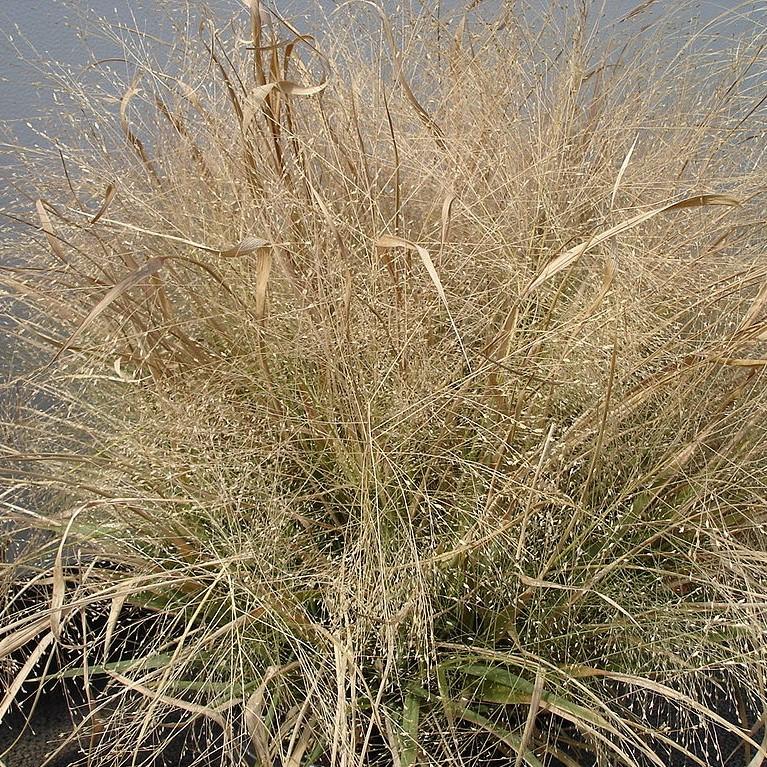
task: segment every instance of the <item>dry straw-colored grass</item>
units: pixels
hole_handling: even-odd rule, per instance
[[[40,397],[7,409],[1,473],[8,517],[37,547],[15,543],[15,563],[4,565],[0,652],[9,681],[1,709],[48,674],[78,678],[88,694],[94,765],[143,763],[140,748],[169,739],[168,719],[205,731],[197,763],[301,765],[663,764],[671,751],[703,764],[725,764],[724,742],[737,749],[728,764],[760,765],[767,592],[766,308],[763,31],[745,25],[736,44],[709,46],[727,16],[683,42],[673,13],[639,28],[649,8],[597,35],[594,14],[548,15],[513,3],[494,17],[477,9],[445,19],[428,12],[391,16],[366,2],[339,7],[315,38],[256,5],[224,24],[209,19],[181,31],[161,67],[140,38],[127,44],[125,77],[103,66],[88,87],[68,84],[81,109],[61,131],[59,167],[26,157],[35,192],[13,215],[26,221],[3,245],[23,263],[3,270],[3,284],[22,306],[11,321],[32,362],[6,386]],[[722,693],[744,716],[719,715],[714,694]]]

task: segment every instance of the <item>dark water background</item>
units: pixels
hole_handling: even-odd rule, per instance
[[[0,179],[0,205],[4,202],[9,166],[13,166],[16,145],[33,146],[44,142],[37,133],[54,125],[56,112],[66,107],[65,97],[52,91],[43,73],[51,64],[63,79],[87,80],[89,71],[97,59],[120,58],[120,50],[116,43],[93,33],[101,20],[107,20],[117,37],[143,39],[143,46],[157,48],[172,35],[169,19],[187,20],[187,3],[179,0],[0,0],[0,168],[6,168],[6,177]],[[701,0],[694,2],[660,0],[618,28],[612,24],[646,2],[642,0],[592,0],[592,18],[600,17],[605,34],[632,34],[651,21],[672,12],[680,32],[701,28],[725,12],[732,12],[730,22],[717,28],[723,46],[738,33],[752,32],[754,37],[767,35],[767,1],[738,2],[734,0]],[[318,16],[331,13],[338,4],[333,0],[281,0],[265,6],[274,8],[301,28],[309,30]],[[213,16],[221,26],[235,13],[247,14],[242,0],[208,0],[207,6]],[[536,13],[548,8],[555,14],[575,11],[580,5],[580,0],[553,2],[535,0],[526,4]],[[444,20],[460,14],[465,4],[454,0],[441,0],[438,11]],[[481,3],[485,13],[491,13],[501,0]],[[387,0],[380,3],[395,14],[401,6]],[[437,9],[439,0],[432,0],[424,5],[431,10]],[[408,0],[416,8],[419,0]]]
[[[29,180],[19,176],[19,155],[21,148],[49,150],[54,143],[58,115],[73,107],[66,94],[68,84],[87,84],[95,80],[98,65],[125,69],[119,40],[133,40],[161,62],[163,51],[173,36],[172,27],[194,18],[186,0],[0,0],[0,210],[15,206],[15,186],[29,186]],[[710,25],[705,45],[726,47],[737,35],[767,39],[767,0],[650,0],[586,0],[591,18],[611,41],[637,34],[652,21],[670,19],[676,46],[692,33]],[[273,8],[305,32],[317,28],[317,17],[330,17],[339,3],[335,0],[261,0],[266,8]],[[449,26],[451,17],[457,19],[471,0],[377,0],[395,18],[404,3],[414,10],[422,8],[438,15]],[[559,17],[579,10],[582,0],[506,0],[514,9],[529,8],[531,13]],[[219,29],[235,14],[247,15],[245,0],[208,0],[204,4]],[[481,14],[492,16],[505,0],[474,0]],[[615,23],[643,5],[648,7],[626,22]],[[727,23],[711,23],[726,12],[730,14]],[[113,39],[108,39],[98,27],[109,26]],[[14,225],[0,215],[0,227]],[[669,43],[667,55],[674,55],[674,44]],[[371,12],[360,4],[361,17]],[[51,72],[58,81],[58,86],[52,81]]]

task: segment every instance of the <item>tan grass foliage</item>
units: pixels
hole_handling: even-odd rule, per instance
[[[511,3],[495,14],[480,7],[459,14],[389,13],[370,3],[345,3],[311,37],[254,0],[228,20],[192,20],[171,45],[163,67],[141,55],[144,38],[126,41],[127,73],[97,67],[98,87],[71,88],[81,110],[58,126],[64,171],[34,153],[21,157],[36,187],[14,215],[26,225],[7,234],[2,285],[18,306],[9,320],[27,366],[7,379],[29,399],[4,417],[0,472],[13,538],[44,542],[42,551],[14,542],[14,561],[4,565],[0,659],[18,660],[0,705],[4,713],[30,684],[51,677],[81,680],[100,734],[90,742],[92,764],[139,763],[142,748],[169,740],[170,725],[202,728],[218,765],[449,765],[662,764],[672,750],[705,765],[698,743],[716,726],[736,737],[741,764],[760,759],[767,593],[767,419],[765,301],[763,45],[747,31],[731,46],[705,47],[729,16],[681,41],[680,15],[652,16],[649,2],[609,29],[592,34],[597,9],[556,16]],[[722,686],[746,719],[724,718],[711,706],[714,686]],[[659,700],[672,708],[682,732],[669,733],[651,715]]]

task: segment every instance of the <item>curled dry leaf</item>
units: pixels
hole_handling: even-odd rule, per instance
[[[716,205],[739,206],[739,201],[727,195],[711,194],[698,194],[686,198],[678,202],[658,207],[632,217],[593,236],[589,239],[569,249],[552,260],[524,290],[521,297],[526,298],[545,282],[571,265],[586,252],[612,237],[649,220],[662,213],[680,209]]]
[[[277,90],[285,95],[294,96],[308,96],[315,95],[321,92],[327,87],[328,81],[326,80],[316,86],[304,86],[288,80],[281,80],[260,85],[251,90],[246,99],[243,108],[242,128],[243,134],[247,132],[254,117],[272,91]]]
[[[218,255],[225,258],[232,258],[244,256],[257,252],[263,248],[270,248],[272,243],[268,240],[250,235],[248,235],[235,245],[224,250],[218,251]]]
[[[49,364],[53,364],[74,342],[86,328],[116,300],[128,291],[159,270],[165,261],[165,257],[157,257],[150,260],[143,266],[130,274],[111,288],[106,294],[93,308],[61,347]]]
[[[382,235],[375,242],[376,247],[382,249],[400,247],[417,253],[428,272],[431,279],[443,304],[448,308],[446,295],[442,284],[438,274],[430,256],[426,249],[410,241],[396,236],[386,235]]]
[[[376,248],[382,249],[400,247],[417,253],[428,273],[447,312],[449,320],[457,339],[466,364],[470,365],[464,346],[457,327],[451,313],[442,283],[428,251],[424,248],[408,240],[396,236],[382,235],[375,242]]]
[[[116,188],[114,184],[110,183],[106,189],[104,201],[99,209],[90,222],[91,224],[95,224],[104,214],[114,198],[116,194]]]

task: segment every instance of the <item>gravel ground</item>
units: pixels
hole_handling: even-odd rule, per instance
[[[78,748],[77,743],[65,744],[67,735],[72,733],[78,715],[70,713],[67,697],[60,692],[42,696],[29,724],[25,728],[25,718],[17,710],[10,714],[0,723],[0,767],[65,767],[87,767],[88,759]],[[199,747],[193,737],[181,732],[178,736],[165,742],[162,747],[152,750],[151,746],[139,752],[135,763],[143,767],[221,767],[222,761],[220,756],[201,761]],[[113,752],[113,767],[129,767],[135,754],[123,754],[123,759]],[[49,762],[44,761],[61,746],[61,751]]]
[[[38,706],[29,725],[24,729],[24,717],[18,712],[9,715],[0,725],[0,763],[8,767],[41,767],[47,756],[63,743],[66,734],[72,731],[73,723],[65,697],[61,694],[45,697]],[[69,746],[50,763],[48,767],[67,767],[75,763],[77,755],[76,746]],[[3,753],[12,746],[10,753]]]
[[[30,724],[15,744],[14,742],[23,728],[24,718],[17,712],[9,716],[0,725],[0,767],[41,767],[49,755],[64,742],[67,733],[71,732],[74,722],[67,705],[67,700],[63,694],[54,694],[45,697],[39,704]],[[144,767],[182,767],[193,764],[197,767],[201,764],[182,742],[176,742],[153,754],[145,752],[139,757],[139,763]],[[736,740],[728,734],[720,733],[719,747],[712,750],[702,749],[693,749],[708,767],[746,767],[743,752],[735,753],[728,761],[725,755],[738,745]],[[72,744],[65,747],[46,767],[84,767],[88,761],[78,750],[76,745]],[[676,754],[659,754],[663,762],[670,767],[691,767],[695,763]],[[211,767],[215,763],[219,767],[221,763],[219,758],[205,763]],[[729,714],[733,718],[733,712],[722,706],[722,714]],[[491,764],[511,764],[506,758]],[[14,746],[8,754],[3,754],[10,746]],[[115,767],[119,767],[121,760],[115,760]],[[759,732],[757,739],[762,740]]]

